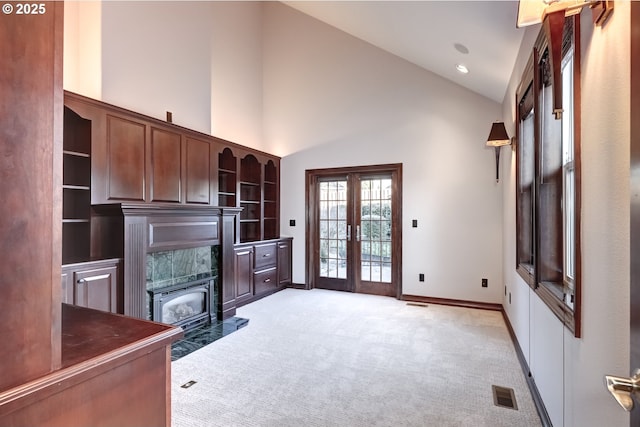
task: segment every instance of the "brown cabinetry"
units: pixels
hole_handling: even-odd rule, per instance
[[[280,290],[287,286],[291,283],[291,246],[292,238],[285,238],[281,239],[235,245],[234,251],[235,255],[235,266],[236,304],[240,306],[258,299]]]
[[[65,164],[74,164],[70,170],[82,172],[85,177],[64,192],[75,195],[64,200],[79,199],[85,225],[81,227],[74,217],[69,217],[77,224],[64,229],[68,236],[88,236],[81,241],[88,241],[90,205],[136,202],[149,203],[166,203],[244,208],[238,220],[235,241],[239,243],[275,239],[279,238],[279,178],[280,158],[272,155],[121,108],[69,92],[65,92]],[[72,253],[64,262],[83,261],[87,259],[74,255],[88,253],[85,246]],[[78,149],[66,148],[67,136],[71,141],[80,143]],[[75,166],[84,161],[84,166]]]
[[[252,276],[253,276],[253,247],[252,245],[234,248],[235,285],[236,303],[245,301],[253,297],[254,291]]]
[[[120,281],[121,259],[110,259],[97,261],[65,265],[62,268],[62,302],[74,305],[115,313],[122,313],[121,279]]]
[[[181,199],[181,174],[182,170],[181,141],[181,134],[158,127],[152,127],[150,136],[151,178],[151,188],[150,201],[155,202],[168,202],[179,203]]]
[[[107,200],[145,201],[145,175],[146,127],[144,123],[107,114],[106,118],[107,126],[105,150],[107,163],[104,168],[107,172],[105,186]]]
[[[262,196],[261,179],[261,168],[260,164],[254,155],[250,154],[241,159],[240,182],[240,205],[243,209],[240,215],[240,241],[244,242],[261,240],[261,212],[262,208],[261,203]]]
[[[292,283],[292,239],[288,239],[282,239],[278,241],[278,284],[281,286],[286,286]]]
[[[63,179],[62,184],[63,192],[62,227],[62,263],[68,263],[78,262],[86,260],[89,254],[90,236],[90,209],[91,187],[91,121],[84,119],[71,110],[65,107],[63,115],[64,119],[63,146]]]
[[[203,134],[127,110],[69,92],[65,92],[65,106],[81,118],[91,123],[88,140],[93,152],[91,160],[91,204],[131,202],[213,205],[215,192],[212,178],[216,179],[214,156],[217,151],[214,147],[218,140],[208,135]]]
[[[253,279],[254,285],[254,291],[255,295],[262,295],[271,291],[275,291],[278,287],[277,274],[277,243],[273,242],[268,243],[254,245],[254,275]]]
[[[234,147],[224,147],[219,154],[218,169],[218,203],[222,206],[242,207],[242,211],[237,226],[239,232],[236,239],[238,243],[255,242],[279,238],[279,158],[258,152],[252,152]]]
[[[186,146],[186,159],[187,163],[186,174],[186,203],[195,204],[203,204],[207,205],[211,204],[211,153],[212,151],[210,143],[199,139],[191,138],[186,138],[185,144]]]

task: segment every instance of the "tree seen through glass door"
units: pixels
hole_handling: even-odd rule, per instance
[[[390,283],[392,278],[391,272],[392,238],[392,178],[367,178],[360,181],[361,194],[360,199],[360,220],[361,228],[360,232],[361,250],[361,280],[366,281]]]

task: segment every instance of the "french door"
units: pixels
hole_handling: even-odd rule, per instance
[[[401,165],[384,165],[380,166],[307,171],[307,206],[308,212],[307,235],[308,287],[399,297],[401,293],[401,214],[401,196],[400,191]]]

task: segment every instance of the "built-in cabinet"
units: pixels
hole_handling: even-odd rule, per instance
[[[65,107],[79,117],[90,123],[85,134],[90,135],[91,159],[91,204],[131,202],[191,204],[200,205],[217,205],[216,188],[212,185],[216,178],[217,153],[222,150],[217,139],[191,130],[65,91]]]
[[[63,161],[63,178],[62,187],[63,203],[62,226],[62,243],[63,247],[62,258],[62,264],[74,263],[84,261],[88,258],[90,250],[90,211],[91,189],[91,121],[84,119],[70,109],[65,107],[64,112]]]
[[[291,252],[292,238],[283,238],[281,239],[240,244],[234,247],[236,298],[236,302],[238,306],[245,304],[268,295],[291,285]]]
[[[237,242],[241,243],[275,239],[279,238],[279,159],[270,157],[258,152],[252,152],[236,147],[226,147],[219,153],[218,162],[218,201],[220,206],[241,207],[242,211],[237,221]]]
[[[69,304],[115,313],[122,313],[121,276],[121,259],[107,259],[98,261],[69,264],[62,266],[62,302]]]
[[[277,242],[278,250],[277,262],[278,268],[278,284],[281,286],[287,286],[292,284],[292,238],[288,238],[286,239],[281,239]]]
[[[132,257],[124,253],[132,241],[139,241],[125,225],[137,215],[129,216],[121,208],[134,205],[137,213],[145,206],[157,212],[178,209],[172,215],[179,217],[182,210],[216,208],[200,215],[219,213],[222,223],[233,222],[224,228],[225,244],[231,242],[229,259],[235,259],[222,272],[219,314],[222,319],[234,314],[236,304],[256,299],[286,286],[291,280],[290,240],[288,253],[279,248],[279,157],[66,91],[64,99],[63,265],[63,280],[65,302],[121,313],[142,318],[146,312],[142,255],[136,256],[135,269],[131,264]],[[122,272],[106,277],[104,272],[87,278],[72,278],[82,270],[94,271],[95,266],[90,263],[107,258],[123,258]],[[151,239],[159,229],[139,231]],[[264,254],[269,263],[264,264],[259,254]],[[151,240],[139,243],[150,247]],[[241,245],[234,251],[233,244]],[[119,230],[116,234],[106,230]],[[115,214],[108,206],[114,206]]]
[[[84,221],[84,226],[67,226],[68,234],[78,237],[80,228],[85,243],[89,239],[89,219],[90,205],[133,202],[152,203],[168,203],[243,208],[237,220],[236,243],[279,239],[279,176],[280,158],[227,141],[69,92],[65,92],[65,152],[69,153],[64,159],[70,174],[81,173],[83,178],[70,180],[65,192],[70,195],[64,199],[73,203],[74,213],[67,218],[70,224],[78,219]],[[68,262],[82,261],[82,253],[88,253],[86,244],[73,250],[69,245]],[[84,191],[83,195],[72,193],[78,189]],[[67,135],[70,147],[66,148]],[[76,166],[84,162],[81,169]]]

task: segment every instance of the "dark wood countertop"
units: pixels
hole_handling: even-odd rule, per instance
[[[62,304],[62,334],[61,338],[62,356],[62,368],[30,382],[0,393],[0,416],[30,404],[109,371],[117,367],[165,347],[170,359],[170,344],[183,337],[183,329],[178,327],[70,305]]]
[[[70,305],[63,304],[62,317],[62,367],[66,368],[99,356],[113,355],[113,353],[129,353],[139,347],[160,346],[167,346],[184,335],[181,328],[168,325]]]

